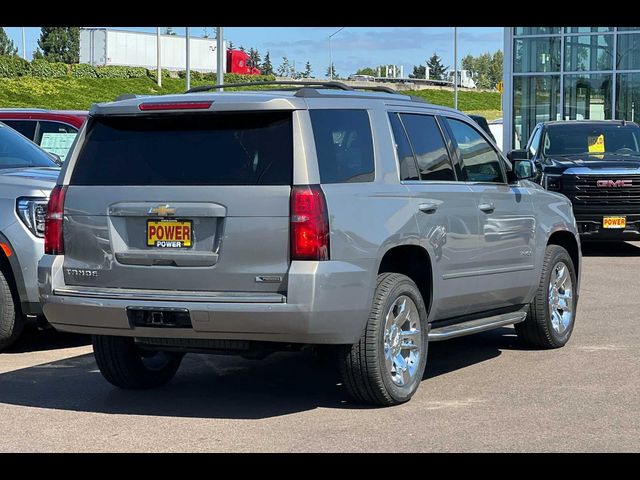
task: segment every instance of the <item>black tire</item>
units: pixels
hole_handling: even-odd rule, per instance
[[[548,245],[546,249],[540,282],[535,296],[529,307],[526,320],[515,325],[515,329],[519,338],[525,345],[536,348],[549,349],[560,348],[567,343],[572,333],[575,323],[575,315],[577,303],[577,296],[575,292],[577,284],[575,267],[570,255],[563,247],[556,245]],[[549,298],[549,286],[553,270],[559,262],[564,263],[568,269],[573,290],[572,300],[572,313],[569,324],[563,332],[559,332],[552,327],[551,310]]]
[[[0,351],[8,347],[16,341],[22,332],[24,325],[21,315],[17,307],[13,291],[9,283],[2,270],[0,270]]]
[[[146,389],[159,387],[166,384],[173,378],[179,367],[184,354],[172,352],[154,352],[139,349],[132,338],[128,337],[104,336],[93,336],[92,340],[95,359],[102,374],[106,380],[115,386],[124,389]]]
[[[343,348],[340,353],[340,368],[344,384],[350,397],[357,402],[385,406],[400,404],[409,400],[418,388],[425,370],[428,347],[428,334],[427,311],[420,292],[415,283],[407,276],[395,273],[384,273],[379,275],[371,309],[365,332],[358,343]],[[392,374],[385,364],[384,332],[386,315],[400,296],[407,296],[414,302],[419,318],[421,347],[421,353],[412,380],[401,387],[392,380]]]

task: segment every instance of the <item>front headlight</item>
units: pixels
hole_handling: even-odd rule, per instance
[[[48,199],[44,198],[18,198],[17,203],[17,212],[22,221],[29,230],[36,236],[42,238],[44,237],[45,218],[47,209],[47,205]]]
[[[543,180],[542,184],[545,189],[553,191],[561,191],[561,176],[563,175],[557,174],[543,174]]]

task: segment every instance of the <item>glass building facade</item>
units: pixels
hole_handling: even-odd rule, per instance
[[[567,119],[624,119],[640,122],[640,27],[506,27],[504,37],[505,62],[504,67],[503,122],[503,139],[505,151],[523,147],[536,124],[543,121]]]

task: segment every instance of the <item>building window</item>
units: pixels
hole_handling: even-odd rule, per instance
[[[514,97],[513,104],[514,148],[522,148],[527,142],[529,136],[537,123],[547,121],[560,119],[560,76],[516,76],[513,80]]]
[[[566,75],[564,79],[564,109],[563,116],[565,120],[579,120],[586,119],[603,120],[612,118],[612,104],[611,100],[612,90],[612,74],[591,74],[589,75]]]
[[[565,33],[590,33],[609,32],[613,31],[613,27],[565,27]]]
[[[544,35],[559,34],[561,30],[560,27],[514,27],[514,35]]]
[[[620,31],[631,31],[640,30],[640,27],[617,27],[617,30]]]
[[[625,34],[623,35],[618,35],[617,46],[617,69],[622,70],[633,70],[640,69],[640,55],[638,55],[640,47],[640,34]]]
[[[614,39],[613,35],[587,35],[583,36],[570,36],[565,38],[565,46],[564,69],[567,71],[594,71],[611,70],[613,65],[613,43]]]
[[[615,77],[617,82],[616,89],[617,93],[616,108],[616,119],[623,119],[636,122],[640,122],[640,72],[636,73],[627,73],[619,74]]]
[[[542,38],[529,38],[515,39],[514,44],[514,60],[513,69],[514,73],[535,73],[560,72],[560,53],[561,37]]]

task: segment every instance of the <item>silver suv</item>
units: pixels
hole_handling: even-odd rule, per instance
[[[136,98],[94,106],[51,196],[47,212],[46,251],[39,268],[41,299],[47,319],[59,330],[92,334],[96,361],[106,380],[121,388],[147,388],[161,385],[173,378],[185,352],[229,353],[259,357],[279,349],[326,345],[339,356],[346,389],[356,401],[386,405],[405,402],[416,392],[425,370],[428,343],[513,324],[524,343],[543,348],[563,347],[572,333],[577,305],[581,251],[570,201],[525,179],[535,175],[533,163],[523,160],[512,166],[473,121],[459,112],[393,93],[356,92],[346,87],[321,85],[289,90],[223,92]]]
[[[4,124],[0,123],[0,351],[12,344],[19,336],[27,322],[43,316],[39,301],[37,278],[37,263],[43,253],[45,215],[49,193],[54,186],[60,170],[53,158],[29,140]]]

